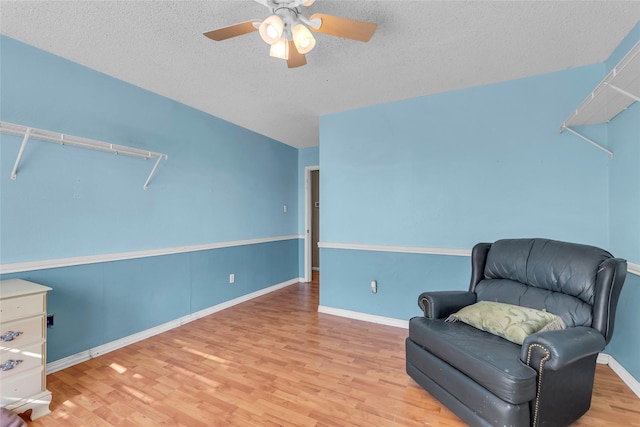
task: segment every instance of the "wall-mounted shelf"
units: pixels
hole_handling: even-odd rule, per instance
[[[17,124],[0,121],[0,132],[11,135],[22,136],[23,140],[15,163],[11,173],[11,180],[17,179],[17,173],[19,165],[27,143],[31,139],[63,145],[85,148],[120,155],[130,156],[145,159],[158,158],[143,187],[146,190],[162,158],[169,159],[166,154],[148,151],[130,147],[108,143],[100,141],[39,129]]]
[[[631,49],[566,120],[562,123],[559,132],[566,130],[606,152],[613,158],[613,153],[600,145],[571,128],[571,126],[605,123],[610,121],[636,101],[640,101],[640,42],[638,42]]]

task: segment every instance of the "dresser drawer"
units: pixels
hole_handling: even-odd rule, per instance
[[[0,351],[0,364],[3,364],[8,361],[14,360],[15,361],[20,360],[23,361],[11,368],[0,372],[0,380],[3,382],[9,377],[17,375],[36,367],[43,367],[43,353],[45,349],[44,339],[41,341],[24,347],[20,349],[14,349],[8,350],[4,349]]]
[[[41,340],[44,336],[44,316],[42,315],[24,319],[0,323],[0,347],[5,348],[15,348],[31,342]]]
[[[1,381],[0,382],[0,406],[4,407],[12,404],[22,399],[38,393],[44,390],[44,386],[43,381],[44,375],[42,366],[24,372],[21,374],[12,376]]]
[[[46,294],[35,294],[33,295],[29,295],[4,299],[0,300],[0,321],[3,322],[44,313],[46,305]]]

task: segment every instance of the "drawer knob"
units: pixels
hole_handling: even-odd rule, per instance
[[[8,360],[6,361],[0,365],[0,370],[3,371],[7,371],[12,369],[24,361],[21,360]]]
[[[18,331],[16,332],[12,331],[8,331],[8,332],[0,336],[0,341],[5,342],[11,341],[18,337],[18,336],[22,334],[22,332]]]

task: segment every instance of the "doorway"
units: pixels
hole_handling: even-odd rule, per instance
[[[320,261],[318,244],[320,233],[320,174],[318,166],[305,167],[305,239],[304,262],[304,281],[309,283],[312,279],[312,271],[320,272]]]

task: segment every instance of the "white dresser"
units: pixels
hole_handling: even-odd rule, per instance
[[[33,420],[50,413],[51,394],[46,388],[46,297],[51,288],[19,279],[0,280],[0,406],[19,414],[32,408],[31,419]]]

